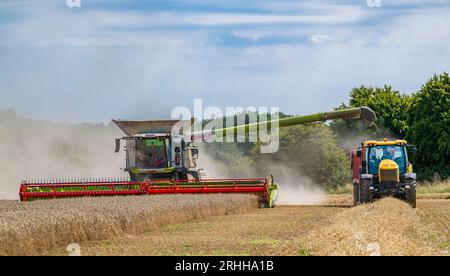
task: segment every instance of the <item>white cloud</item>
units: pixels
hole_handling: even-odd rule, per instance
[[[155,21],[160,24],[194,25],[209,26],[255,24],[281,24],[298,23],[321,24],[335,24],[353,22],[357,21],[364,17],[364,13],[359,9],[345,9],[340,12],[336,12],[324,14],[307,15],[305,14],[294,15],[274,14],[257,14],[235,13],[212,13],[190,14],[163,13],[154,15]]]
[[[315,34],[311,36],[311,41],[316,44],[318,44],[328,42],[333,40],[331,36],[326,35],[322,34]]]
[[[24,44],[37,47],[66,46],[78,47],[83,46],[142,46],[159,44],[169,46],[186,41],[179,41],[180,37],[184,36],[183,40],[192,35],[199,34],[195,30],[180,32],[171,30],[165,31],[159,30],[169,27],[210,27],[252,25],[256,27],[263,25],[275,26],[289,24],[309,24],[310,26],[321,25],[331,26],[337,24],[355,22],[368,16],[361,8],[349,6],[342,7],[334,6],[326,6],[322,12],[288,14],[229,13],[209,12],[196,13],[188,12],[142,12],[128,11],[124,12],[84,10],[80,13],[68,8],[59,9],[55,7],[47,8],[42,12],[25,12],[25,19],[0,25],[0,33],[4,37],[0,42],[0,46],[7,47]],[[254,40],[270,36],[287,37],[301,33],[293,27],[284,27],[277,30],[259,31],[251,30],[247,33],[241,30],[237,30],[234,35],[242,37],[249,36]]]
[[[352,86],[393,84],[395,88],[405,91],[416,90],[431,74],[450,69],[450,15],[447,9],[410,10],[393,18],[384,17],[369,26],[357,23],[365,14],[355,10],[349,19],[329,11],[323,15],[313,14],[287,15],[205,13],[198,14],[188,13],[86,12],[72,14],[69,9],[53,11],[47,9],[43,13],[28,15],[27,19],[0,25],[0,87],[0,108],[10,106],[34,117],[76,121],[107,121],[111,118],[167,118],[171,108],[178,105],[191,105],[193,97],[204,97],[206,105],[230,105],[279,106],[284,113],[307,113],[330,109],[346,99],[348,91]],[[219,42],[223,33],[255,41],[250,48]],[[277,38],[303,37],[307,42],[283,43]],[[256,43],[265,38],[273,38],[274,44],[265,45]],[[189,24],[185,29],[172,28],[172,24]],[[345,22],[346,19],[352,23],[340,24],[321,24],[325,22]],[[302,24],[286,24],[291,20]],[[329,41],[333,43],[308,43]]]
[[[448,1],[446,0],[407,0],[409,1],[401,0],[382,0],[382,6],[407,6],[424,4],[425,5],[430,6],[438,4],[448,4]]]
[[[243,39],[251,40],[256,42],[262,39],[271,38],[293,38],[297,37],[299,38],[304,37],[308,35],[310,31],[301,29],[283,28],[253,28],[251,29],[236,29],[231,32],[231,35]]]

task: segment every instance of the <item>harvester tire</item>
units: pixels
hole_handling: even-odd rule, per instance
[[[177,172],[176,175],[176,180],[188,180],[188,177],[186,172]]]
[[[370,181],[366,180],[361,180],[360,183],[359,187],[360,193],[360,203],[363,204],[372,202],[369,188],[370,184]]]
[[[410,204],[412,208],[416,208],[416,189],[413,188],[406,191],[405,196],[405,201]]]
[[[353,192],[354,206],[356,206],[360,204],[360,185],[358,183],[354,183],[353,186]]]

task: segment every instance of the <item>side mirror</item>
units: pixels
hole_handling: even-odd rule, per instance
[[[417,147],[413,147],[412,149],[412,153],[414,157],[417,153]]]
[[[356,155],[358,156],[356,157],[361,157],[362,156],[362,152],[361,149],[357,149]]]
[[[206,174],[203,168],[199,169],[198,172],[199,176],[204,177],[206,176]]]
[[[195,160],[196,159],[198,158],[199,150],[195,148],[193,149],[191,149],[192,156]]]
[[[115,153],[118,153],[120,150],[120,143],[121,139],[119,138],[115,140]]]

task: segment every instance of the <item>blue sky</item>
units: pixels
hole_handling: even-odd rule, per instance
[[[168,118],[172,108],[181,105],[191,107],[195,98],[202,98],[205,105],[228,106],[278,106],[284,113],[303,114],[328,110],[348,100],[348,93],[351,88],[362,84],[375,86],[389,84],[395,88],[408,93],[418,90],[422,84],[434,74],[450,70],[450,1],[428,0],[382,0],[379,7],[369,7],[366,0],[342,1],[327,1],[323,0],[301,1],[234,0],[220,1],[192,0],[155,1],[81,0],[81,8],[69,8],[64,0],[1,0],[0,5],[0,108],[12,108],[32,118],[74,122],[107,122],[112,118],[133,119]]]

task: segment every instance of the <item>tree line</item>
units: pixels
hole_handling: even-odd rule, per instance
[[[420,180],[445,179],[450,178],[450,79],[447,72],[434,76],[424,84],[418,92],[409,94],[401,93],[390,86],[378,87],[369,87],[363,86],[353,89],[350,93],[350,100],[348,104],[344,104],[339,108],[352,107],[364,105],[370,107],[376,112],[379,119],[379,123],[383,128],[378,135],[387,135],[406,140],[417,147],[417,155],[413,158],[414,168]],[[334,131],[340,136],[349,131],[363,133],[362,128],[358,124],[345,123],[345,127],[333,127]]]

